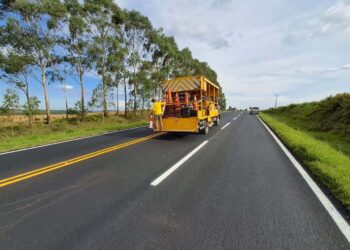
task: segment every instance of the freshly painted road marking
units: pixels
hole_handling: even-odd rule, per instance
[[[208,143],[208,140],[206,140],[189,153],[183,158],[174,165],[161,175],[153,181],[150,185],[152,186],[156,186],[160,183],[165,179],[177,169],[185,162],[197,152],[206,144]]]
[[[87,160],[107,153],[129,146],[145,141],[160,135],[165,134],[165,131],[160,133],[152,134],[152,135],[144,137],[120,144],[100,150],[90,153],[68,160],[51,165],[34,170],[27,172],[14,176],[0,180],[0,187],[4,187],[8,185],[16,183],[24,180],[56,170],[62,168],[69,166],[73,164]]]
[[[95,137],[107,135],[111,134],[118,133],[135,129],[148,127],[148,124],[147,126],[143,126],[132,128],[125,129],[121,130],[113,131],[100,134],[83,137],[72,139],[65,140],[57,142],[47,144],[36,146],[20,149],[6,152],[0,153],[0,156],[3,155],[15,153],[23,151],[25,151],[40,148],[54,145],[70,142],[87,139]]]
[[[228,125],[230,125],[231,122],[228,123],[221,128],[221,130],[225,129]]]
[[[298,171],[312,190],[327,211],[340,230],[349,242],[350,244],[350,226],[347,222],[333,205],[328,198],[322,191],[309,175],[294,157],[278,138],[265,123],[261,120],[259,116],[257,116],[260,121],[271,135],[287,156],[294,166]]]

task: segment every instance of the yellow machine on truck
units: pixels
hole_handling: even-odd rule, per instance
[[[162,84],[163,96],[163,101],[165,104],[164,111],[162,117],[163,128],[161,129],[159,125],[153,127],[154,131],[179,132],[191,132],[207,134],[210,128],[214,125],[218,125],[220,121],[220,108],[218,103],[219,91],[219,87],[215,84],[203,76],[186,76],[164,81]]]

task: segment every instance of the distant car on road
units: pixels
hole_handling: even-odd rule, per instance
[[[250,115],[254,115],[259,114],[259,107],[250,107]]]

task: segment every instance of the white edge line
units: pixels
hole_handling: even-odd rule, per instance
[[[156,186],[160,183],[165,179],[177,169],[185,162],[191,157],[204,146],[204,145],[208,143],[208,140],[206,140],[189,153],[174,165],[171,167],[161,175],[152,182],[151,183],[150,185],[152,186]]]
[[[294,166],[298,171],[315,194],[324,207],[345,237],[350,244],[350,226],[331,202],[309,175],[294,157],[278,138],[265,123],[261,120],[259,116],[257,116],[260,121],[271,135],[287,156]]]
[[[228,123],[221,128],[221,130],[225,129],[228,125],[230,125],[231,122]]]
[[[99,134],[83,137],[81,137],[73,139],[65,140],[57,142],[47,144],[31,147],[21,149],[5,152],[0,153],[0,156],[8,154],[16,153],[18,152],[30,150],[45,147],[60,144],[74,141],[87,139],[100,136],[116,133],[122,132],[135,129],[141,128],[148,127],[148,124],[147,126],[143,126],[131,128],[120,130],[113,131],[105,133]]]

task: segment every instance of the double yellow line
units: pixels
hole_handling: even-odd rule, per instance
[[[132,145],[145,141],[160,135],[164,134],[166,133],[162,132],[148,136],[137,139],[110,147],[97,151],[87,154],[74,158],[61,162],[34,170],[27,172],[14,176],[0,180],[0,187],[4,187],[39,175],[72,165],[73,164],[87,160],[107,153],[126,147]]]

